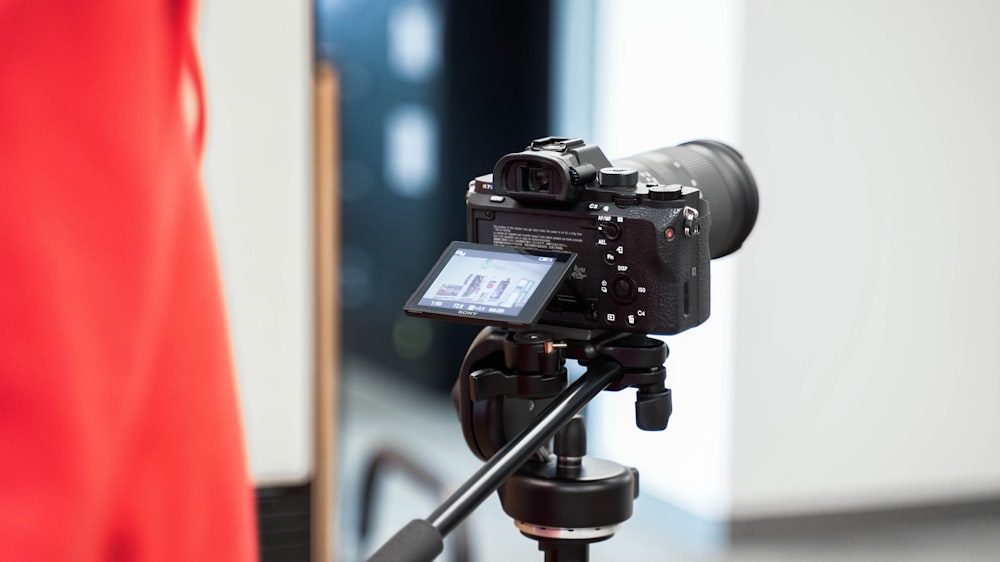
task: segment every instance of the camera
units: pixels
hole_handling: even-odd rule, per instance
[[[549,137],[532,141],[525,150],[501,157],[492,173],[471,180],[466,196],[468,240],[452,242],[403,308],[408,314],[484,325],[464,357],[452,395],[468,447],[486,463],[425,519],[413,520],[384,545],[371,560],[431,559],[443,550],[442,538],[494,491],[522,534],[537,541],[547,560],[588,560],[588,544],[610,538],[630,515],[639,490],[637,469],[587,456],[585,423],[577,415],[599,392],[635,388],[635,426],[652,432],[666,429],[673,407],[664,364],[669,352],[664,340],[648,336],[675,334],[704,322],[709,316],[710,260],[736,252],[753,228],[759,207],[755,180],[736,149],[716,141],[698,140],[639,154],[611,163],[598,146],[577,139]],[[566,362],[571,358],[587,369],[570,384]]]
[[[505,155],[496,164],[493,172],[471,180],[466,198],[469,245],[452,244],[407,304],[407,313],[518,329],[540,324],[580,329],[670,335],[703,323],[710,314],[710,260],[737,251],[755,223],[758,206],[756,183],[739,152],[718,141],[699,140],[638,154],[612,163],[598,146],[579,139],[548,137],[532,141],[523,151]]]

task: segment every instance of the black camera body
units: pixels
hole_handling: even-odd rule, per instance
[[[686,174],[682,160],[671,162],[673,183],[666,184],[649,171],[612,164],[598,146],[576,139],[550,137],[533,141],[525,151],[504,156],[497,163],[493,173],[472,180],[467,196],[468,241],[486,245],[573,253],[578,255],[563,283],[542,314],[540,323],[592,330],[606,330],[666,335],[678,333],[706,321],[710,311],[710,206],[695,186],[694,170]]]

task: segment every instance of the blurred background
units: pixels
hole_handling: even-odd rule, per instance
[[[674,391],[674,413],[667,431],[647,434],[634,428],[631,394],[603,394],[588,408],[591,454],[639,468],[643,487],[635,515],[612,540],[593,546],[594,560],[994,560],[1000,558],[1000,284],[1000,195],[995,179],[1000,143],[1000,76],[997,72],[999,4],[983,0],[789,2],[761,0],[525,0],[462,2],[451,0],[316,0],[316,4],[219,1],[205,3],[201,33],[211,114],[205,176],[215,217],[253,468],[258,480],[265,559],[361,560],[407,520],[427,516],[440,498],[404,470],[387,470],[377,481],[367,537],[359,537],[365,472],[374,453],[387,448],[408,458],[448,489],[462,482],[480,463],[468,452],[447,393],[476,329],[405,318],[400,308],[449,241],[465,238],[464,191],[470,178],[491,171],[496,159],[544,135],[578,136],[599,144],[612,159],[697,138],[719,139],[739,148],[756,177],[761,201],[757,225],[739,253],[712,263],[712,317],[702,326],[669,339],[668,384]],[[470,557],[483,561],[542,556],[521,536],[493,498],[469,522]],[[449,543],[448,557],[465,549]]]

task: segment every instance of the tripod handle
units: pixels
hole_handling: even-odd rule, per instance
[[[405,526],[386,542],[369,558],[367,562],[398,562],[402,560],[413,562],[432,562],[443,550],[444,544],[442,535],[435,527],[425,520],[421,519],[415,519]]]

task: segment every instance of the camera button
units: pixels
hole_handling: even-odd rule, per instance
[[[621,234],[621,228],[618,224],[612,223],[603,223],[598,226],[598,230],[609,240],[616,240]]]
[[[630,304],[635,300],[638,291],[635,283],[633,279],[627,275],[623,274],[619,274],[610,282],[610,294],[614,300],[622,304]]]

